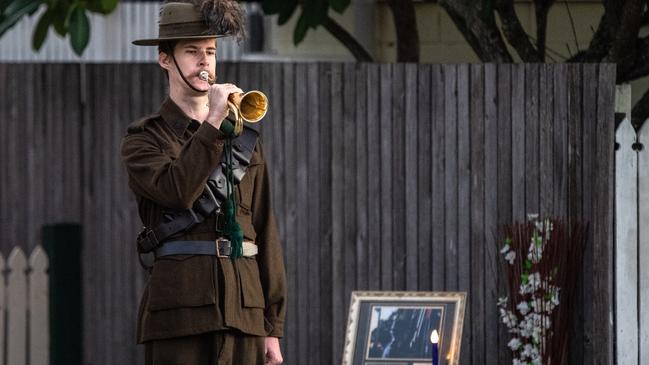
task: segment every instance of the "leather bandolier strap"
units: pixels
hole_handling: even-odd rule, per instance
[[[207,180],[206,187],[190,209],[182,210],[171,210],[164,213],[161,223],[155,228],[145,227],[137,236],[137,247],[139,253],[148,253],[154,250],[171,237],[177,234],[186,232],[196,225],[202,222],[211,214],[219,211],[222,203],[227,198],[227,183],[224,169],[225,163],[222,158],[221,162]],[[239,184],[245,175],[254,151],[258,137],[258,132],[251,128],[246,127],[239,136],[232,141],[233,149],[233,174],[235,184]]]

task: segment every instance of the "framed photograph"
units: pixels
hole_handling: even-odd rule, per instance
[[[343,357],[343,365],[431,365],[434,344],[431,339],[433,331],[437,331],[438,341],[436,349],[439,355],[439,364],[459,365],[459,358],[465,307],[466,292],[368,292],[356,291],[352,293]]]

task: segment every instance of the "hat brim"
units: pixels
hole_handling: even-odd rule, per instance
[[[132,41],[132,44],[139,46],[158,46],[161,42],[175,40],[184,40],[218,38],[222,38],[230,35],[226,34],[224,35],[207,35],[187,36],[165,37],[150,39],[141,39]]]

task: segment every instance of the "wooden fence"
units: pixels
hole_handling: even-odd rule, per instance
[[[19,365],[49,365],[49,312],[48,277],[47,273],[48,263],[47,255],[41,247],[37,246],[28,258],[20,247],[14,247],[6,260],[0,253],[0,364]]]
[[[524,219],[531,212],[571,217],[590,222],[590,236],[579,283],[579,297],[573,324],[571,364],[613,364],[613,321],[614,67],[610,65],[458,65],[286,63],[282,64],[218,64],[219,80],[236,82],[244,89],[259,89],[268,93],[272,107],[261,127],[272,176],[274,201],[284,245],[290,296],[284,346],[286,364],[338,364],[341,356],[351,290],[467,291],[468,297],[461,357],[461,364],[503,364],[508,361],[507,334],[498,321],[496,299],[504,290],[493,233],[498,224]],[[143,354],[134,344],[136,309],[145,278],[135,256],[134,237],[140,224],[117,149],[128,122],[157,109],[166,92],[162,75],[155,64],[41,64],[23,65],[5,64],[0,67],[0,117],[4,131],[0,136],[0,242],[36,242],[40,225],[63,221],[80,222],[83,227],[84,364],[136,364]]]

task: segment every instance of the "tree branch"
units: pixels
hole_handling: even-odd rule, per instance
[[[623,57],[616,62],[617,66],[617,82],[620,83],[626,82],[649,75],[649,37],[645,37],[647,38],[635,39],[627,51],[628,53],[634,55],[631,57]]]
[[[445,9],[459,30],[467,40],[482,62],[512,63],[513,59],[507,48],[500,32],[496,25],[494,15],[492,11],[483,11],[481,3],[477,4],[471,0],[469,5],[463,4],[461,0],[440,0],[439,4]],[[484,14],[485,20],[479,15]]]
[[[554,2],[554,0],[535,0],[534,3],[535,7],[536,29],[536,37],[537,41],[536,48],[538,53],[538,57],[541,62],[545,62],[546,52],[547,17],[548,13],[551,6]]]
[[[496,9],[500,17],[502,25],[502,31],[510,45],[514,48],[520,57],[524,62],[539,62],[543,60],[539,56],[540,54],[534,47],[530,41],[526,32],[522,26],[513,6],[513,0],[502,0],[497,2]]]
[[[608,54],[616,35],[620,22],[623,4],[623,0],[602,0],[605,11],[601,19],[597,29],[587,49],[576,54],[566,62],[599,62]]]
[[[322,24],[326,30],[330,33],[350,51],[357,61],[362,62],[373,62],[373,58],[357,40],[339,24],[328,15],[323,20]]]
[[[649,117],[649,89],[643,95],[636,103],[633,107],[631,112],[632,120],[632,124],[638,131],[645,122]]]
[[[397,48],[397,62],[414,62],[418,63],[420,58],[420,53],[418,32],[414,5],[412,1],[387,0],[387,2],[392,11],[394,22],[396,24]]]
[[[617,62],[626,58],[633,58],[633,52],[636,48],[634,46],[642,20],[644,0],[627,0],[623,9],[619,27],[613,44],[606,58],[607,61]]]

